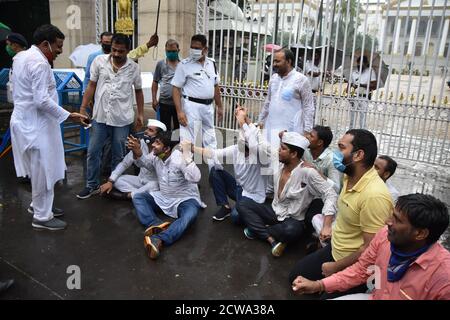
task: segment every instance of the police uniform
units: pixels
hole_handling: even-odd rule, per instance
[[[219,80],[215,63],[213,59],[206,57],[203,65],[191,58],[186,58],[178,65],[171,83],[174,86],[182,89],[182,94],[181,103],[183,110],[186,115],[188,123],[187,126],[180,126],[180,141],[187,140],[194,142],[195,134],[196,136],[201,129],[203,147],[214,149],[218,148],[214,128],[214,105],[213,107],[215,86],[219,84]],[[212,166],[211,162],[207,163]]]

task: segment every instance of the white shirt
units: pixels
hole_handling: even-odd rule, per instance
[[[283,130],[300,132],[302,134],[306,131],[310,132],[313,128],[315,107],[313,95],[309,81],[307,77],[293,69],[289,74],[282,78],[278,74],[274,74],[269,82],[268,95],[259,116],[259,122],[264,123],[265,127],[267,140],[278,145],[279,142],[278,133]]]
[[[261,165],[255,161],[252,161],[250,156],[246,158],[244,150],[239,151],[239,145],[233,145],[223,149],[218,149],[213,151],[216,158],[222,160],[223,158],[228,159],[226,162],[232,161],[235,174],[235,178],[237,182],[243,189],[242,195],[251,199],[258,203],[264,203],[266,196],[266,185],[264,177],[261,174]]]
[[[320,72],[320,68],[317,66],[312,62],[308,60],[305,65],[305,74],[308,78],[310,82],[311,86],[311,88],[313,91],[317,91],[319,90],[320,82],[320,76],[315,77],[307,73],[315,73]]]
[[[333,152],[330,148],[326,148],[318,158],[314,160],[310,151],[311,149],[305,150],[303,158],[306,162],[313,164],[316,169],[327,178],[328,183],[333,187],[337,194],[339,194],[341,190],[342,181],[343,177],[343,174],[337,170],[334,166],[333,161]]]
[[[39,179],[46,179],[47,190],[51,189],[57,181],[64,178],[66,168],[64,154],[64,149],[61,135],[60,124],[67,119],[70,113],[58,105],[58,97],[56,89],[56,84],[53,72],[47,59],[39,49],[34,46],[15,57],[13,64],[14,72],[12,73],[14,108],[11,118],[10,126],[15,168],[18,177],[31,176],[31,166],[40,165],[44,167],[45,176]],[[25,153],[31,149],[40,149],[41,162],[38,164],[30,163],[29,158]]]
[[[399,191],[396,188],[389,180],[387,182],[386,180],[386,185],[393,199],[394,204],[396,203],[398,198],[400,195]]]
[[[302,167],[303,161],[293,170],[280,195],[279,194],[279,183],[284,165],[278,161],[278,150],[274,149],[264,138],[260,130],[252,131],[252,134],[256,134],[256,138],[258,151],[267,155],[278,162],[273,164],[274,168],[274,199],[272,203],[272,207],[276,214],[278,221],[282,221],[290,217],[300,221],[304,220],[306,212],[313,199],[320,198],[324,201],[324,206],[321,212],[325,215],[335,215],[337,211],[336,205],[338,196],[331,185],[315,170],[317,169]]]
[[[115,181],[135,162],[132,151],[131,150],[117,166],[113,172],[111,173],[110,180]],[[148,169],[143,166],[140,170],[138,177],[142,185],[144,185],[151,181],[155,181],[157,185],[157,181],[158,179],[155,171],[153,167]],[[144,157],[149,154],[149,150],[148,146],[142,138],[141,141],[141,148]]]
[[[165,162],[153,154],[153,152],[144,157],[142,156],[136,160],[136,164],[140,167],[146,167],[148,170],[154,168],[158,178],[160,190],[150,192],[156,203],[163,211],[167,215],[174,218],[178,218],[177,208],[179,204],[187,200],[192,199],[196,200],[200,206],[205,207],[201,200],[197,184],[201,178],[201,174],[199,169],[193,161],[188,165],[184,160],[182,154],[179,150],[174,150]]]
[[[100,123],[103,123],[110,126],[122,127],[133,123],[135,119],[135,113],[133,105],[133,85],[135,90],[142,89],[142,83],[139,66],[132,60],[128,58],[124,66],[121,67],[117,73],[114,72],[110,60],[111,55],[99,55],[94,59],[90,70],[91,76],[90,80],[97,83],[97,87],[95,93],[95,103],[93,113],[93,119]]]
[[[370,81],[374,81],[377,79],[376,76],[375,71],[372,69],[367,68],[361,73],[360,74],[359,69],[352,72],[351,77],[351,83],[357,85],[370,85]],[[371,90],[367,88],[359,87],[357,89],[357,93],[361,95],[365,95],[371,92]]]
[[[182,89],[182,94],[189,97],[201,99],[210,99],[214,98],[215,86],[219,84],[219,78],[214,65],[215,61],[207,57],[206,57],[203,65],[199,62],[189,58],[184,59],[178,64],[173,78],[171,84],[176,87]]]

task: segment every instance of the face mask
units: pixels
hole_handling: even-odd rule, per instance
[[[174,61],[179,60],[178,52],[166,52],[166,56],[169,61]]]
[[[143,138],[145,143],[147,144],[151,144],[155,141],[156,137],[152,137],[147,135],[144,135]]]
[[[166,153],[164,152],[161,153],[157,156],[162,160],[166,157]]]
[[[51,46],[49,42],[47,41],[49,48],[50,52],[48,52],[44,53],[44,54],[51,65],[52,67],[53,65],[53,60],[54,60],[52,52],[53,52]]]
[[[343,163],[344,157],[343,153],[339,151],[334,151],[333,154],[333,164],[336,169],[344,174],[349,165],[350,165],[354,162],[352,161],[349,163],[345,164]],[[358,150],[351,152],[351,156],[352,155]]]
[[[109,54],[111,51],[112,45],[110,44],[101,44],[103,52],[106,54]]]
[[[16,53],[12,48],[10,45],[7,45],[5,48],[6,51],[10,57],[14,57],[16,54]]]
[[[197,61],[201,59],[203,55],[202,54],[202,50],[200,49],[192,49],[191,47],[190,52],[190,56],[193,60]]]

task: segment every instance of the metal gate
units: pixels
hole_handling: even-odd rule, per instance
[[[321,58],[317,65],[321,71],[319,91],[317,95],[316,123],[331,126],[335,137],[341,136],[351,127],[365,127],[377,136],[380,152],[394,157],[433,164],[450,165],[450,116],[449,99],[450,91],[447,82],[449,74],[449,33],[450,11],[448,0],[406,0],[402,1],[360,0],[197,0],[197,31],[207,34],[209,41],[209,55],[217,61],[225,109],[224,121],[216,124],[219,128],[235,130],[236,126],[232,111],[237,101],[247,106],[253,119],[257,118],[266,94],[268,81],[271,75],[274,45],[290,48],[295,54],[296,60],[295,66],[299,71],[303,70],[307,61],[312,61],[317,52]],[[365,97],[355,95],[356,90],[347,88],[353,72],[358,70],[357,59],[361,56],[366,56],[377,77],[377,87]]]

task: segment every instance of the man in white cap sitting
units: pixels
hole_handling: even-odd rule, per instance
[[[129,200],[137,193],[154,191],[159,190],[159,186],[156,174],[153,168],[148,169],[144,167],[141,168],[138,176],[132,175],[123,175],[123,173],[135,163],[131,150],[117,166],[110,176],[107,182],[100,187],[101,194],[110,196],[112,198],[122,200]],[[154,119],[148,119],[147,128],[144,133],[143,139],[140,140],[140,145],[144,156],[148,155],[152,150],[152,144],[158,133],[167,131],[166,124]]]
[[[287,243],[294,241],[301,237],[305,229],[305,214],[313,199],[321,197],[324,203],[322,213],[326,215],[334,215],[336,211],[337,194],[327,181],[313,168],[303,166],[302,155],[309,145],[308,139],[296,132],[280,132],[281,141],[278,153],[279,167],[274,169],[274,199],[272,204],[259,204],[253,201],[242,201],[238,203],[237,208],[240,218],[247,227],[244,231],[245,236],[250,239],[258,238],[270,242],[272,255],[278,257],[282,255]],[[260,152],[276,154],[275,150],[265,141],[260,132],[254,131],[257,135],[258,147]],[[246,113],[245,108],[237,111]]]

